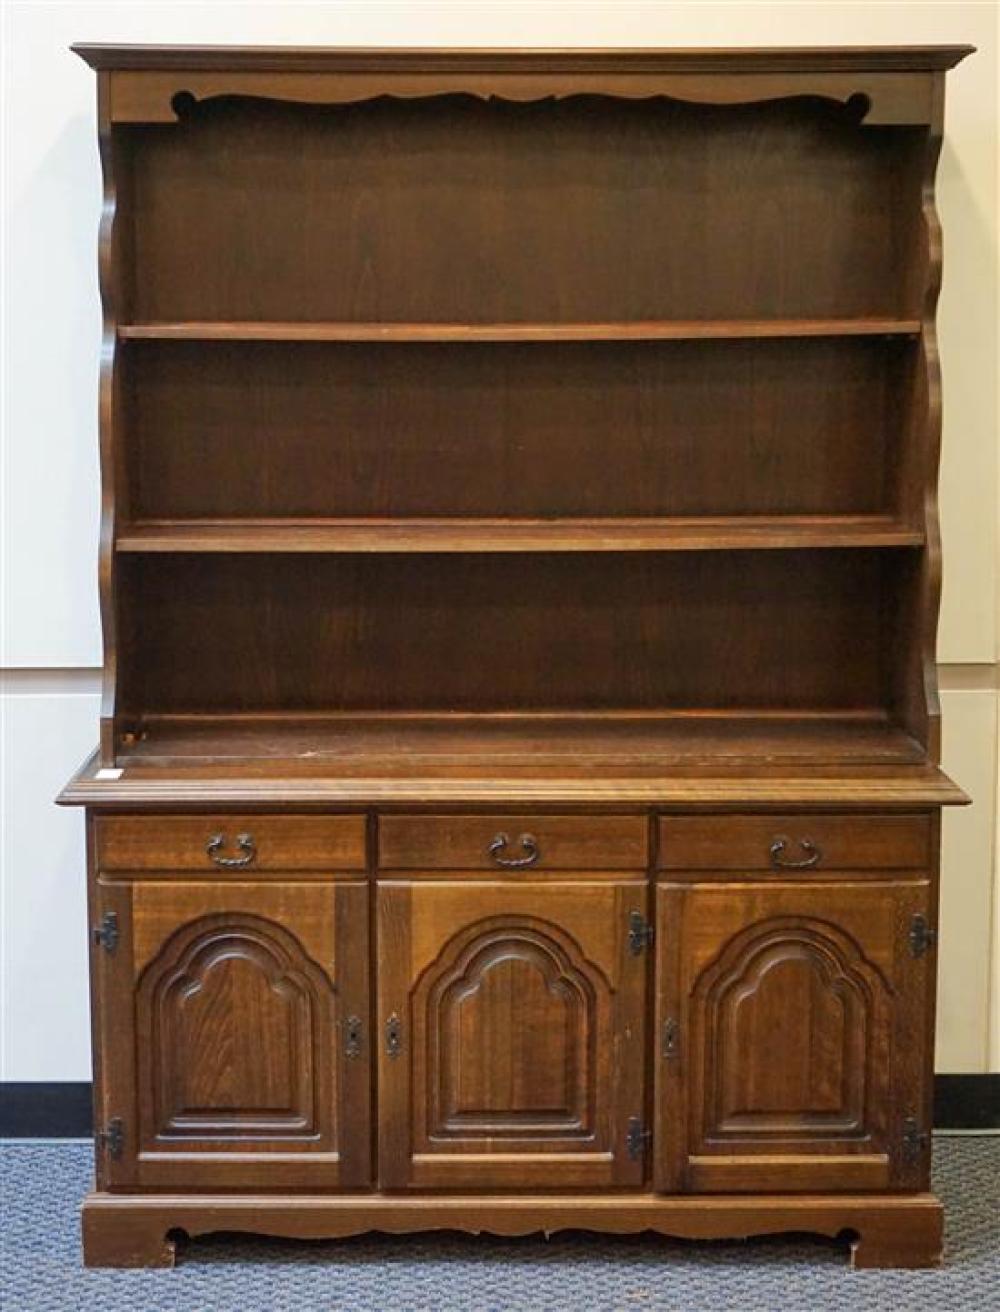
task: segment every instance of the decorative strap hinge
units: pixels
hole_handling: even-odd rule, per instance
[[[631,954],[637,956],[641,954],[643,950],[652,946],[654,938],[654,930],[652,925],[648,923],[644,915],[639,910],[632,910],[629,914],[628,948]]]
[[[120,1159],[124,1150],[125,1129],[123,1119],[119,1117],[114,1117],[109,1120],[106,1126],[95,1133],[95,1143],[98,1151],[104,1150],[110,1158],[116,1160]]]
[[[630,1159],[639,1160],[644,1156],[651,1143],[652,1137],[652,1131],[644,1127],[642,1120],[638,1117],[629,1118],[626,1140],[627,1151]]]
[[[919,1129],[919,1123],[916,1117],[911,1116],[904,1119],[902,1137],[902,1154],[904,1162],[909,1165],[914,1165],[919,1162],[928,1146],[929,1140],[928,1132]]]
[[[109,953],[115,952],[119,939],[118,917],[115,911],[106,911],[99,924],[93,927],[92,933],[94,941],[98,946],[102,946]]]
[[[917,913],[912,916],[908,937],[910,952],[913,957],[918,958],[937,942],[937,931],[929,925],[927,918],[922,913]]]

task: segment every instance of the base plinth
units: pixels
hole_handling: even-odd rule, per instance
[[[176,1231],[193,1238],[222,1230],[290,1238],[331,1239],[375,1231],[394,1234],[441,1230],[514,1236],[577,1229],[619,1234],[648,1231],[684,1239],[732,1239],[786,1232],[806,1232],[832,1237],[850,1234],[853,1267],[933,1267],[941,1262],[943,1210],[935,1195],[804,1195],[663,1197],[654,1195],[585,1197],[455,1196],[430,1197],[286,1195],[117,1195],[92,1192],[83,1205],[83,1248],[87,1267],[166,1267],[174,1264]]]

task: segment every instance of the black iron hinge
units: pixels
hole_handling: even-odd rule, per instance
[[[125,1130],[123,1119],[119,1117],[114,1117],[109,1120],[105,1128],[98,1130],[95,1134],[96,1149],[106,1151],[109,1157],[115,1160],[120,1159],[124,1148]]]
[[[913,1165],[919,1162],[927,1148],[929,1140],[928,1132],[920,1130],[918,1120],[913,1115],[904,1119],[902,1137],[902,1154],[904,1162],[909,1165]]]
[[[929,925],[926,917],[922,913],[917,913],[912,916],[908,937],[910,952],[913,957],[918,958],[937,942],[937,931]]]
[[[628,922],[629,926],[628,937],[628,944],[630,953],[636,956],[640,955],[644,950],[652,945],[654,938],[654,930],[652,925],[648,923],[644,915],[639,910],[632,910],[629,914]]]
[[[638,1117],[633,1117],[629,1119],[626,1140],[626,1144],[629,1157],[633,1160],[638,1160],[644,1156],[652,1140],[652,1131],[644,1127],[642,1120]]]
[[[93,927],[92,931],[94,942],[110,953],[115,952],[119,939],[118,917],[115,911],[106,911],[103,916],[99,925]]]

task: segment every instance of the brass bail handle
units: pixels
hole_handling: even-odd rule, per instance
[[[806,838],[799,840],[799,847],[804,855],[802,860],[792,860],[785,858],[784,854],[789,846],[789,840],[784,837],[777,837],[769,848],[772,865],[777,869],[787,869],[800,870],[815,867],[822,858],[822,850],[813,840]]]
[[[515,857],[503,855],[510,843],[507,833],[498,833],[488,846],[488,853],[498,866],[509,869],[518,869],[532,866],[540,859],[541,853],[536,837],[528,833],[521,834],[518,841],[525,855]]]
[[[236,846],[242,855],[234,856],[225,856],[221,854],[226,842],[225,837],[221,832],[210,837],[206,845],[206,853],[217,866],[228,869],[240,869],[248,866],[257,858],[257,850],[252,835],[248,833],[239,834],[236,839]]]

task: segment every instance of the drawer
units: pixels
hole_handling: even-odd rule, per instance
[[[925,869],[930,861],[931,824],[928,816],[799,815],[723,815],[661,816],[658,822],[658,868],[669,870],[694,869],[790,872],[829,869]]]
[[[366,823],[364,815],[312,816],[219,814],[191,816],[100,816],[95,820],[97,865],[101,871],[194,870],[205,874],[244,870],[364,870],[366,865]]]
[[[506,814],[465,816],[387,816],[379,822],[379,868],[404,870],[423,869],[490,870],[619,870],[646,869],[648,858],[648,822],[644,816],[551,816]]]

